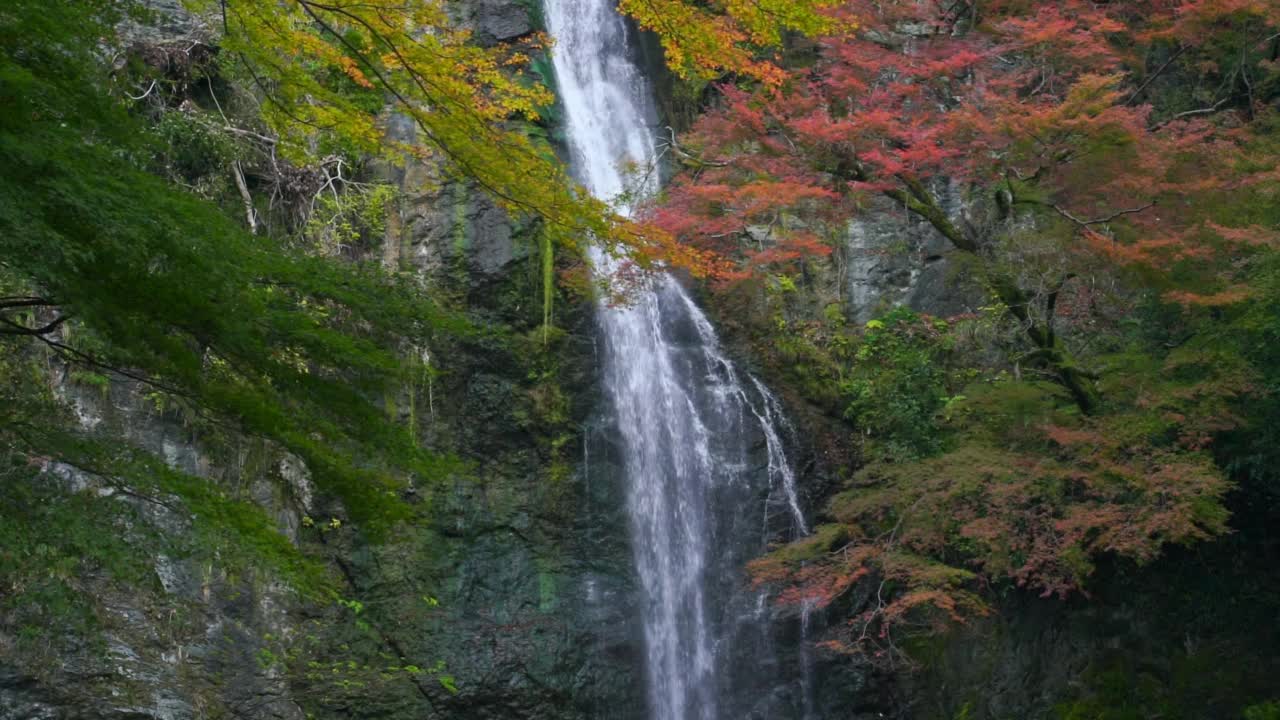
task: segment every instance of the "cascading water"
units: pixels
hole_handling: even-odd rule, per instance
[[[760,688],[734,688],[744,680],[728,668],[748,662],[764,663],[743,624],[755,625],[754,638],[766,637],[757,608],[764,598],[744,595],[740,564],[760,549],[769,533],[769,513],[786,512],[794,533],[807,532],[781,434],[787,431],[777,400],[752,376],[747,384],[723,354],[712,325],[677,281],[665,275],[656,277],[623,308],[601,307],[598,318],[605,343],[605,382],[621,441],[635,566],[642,584],[648,694],[652,720],[721,720],[744,717],[742,698]],[[621,213],[631,213],[632,201],[656,190],[656,154],[651,125],[655,115],[647,82],[628,54],[628,28],[608,0],[546,0],[547,27],[555,38],[554,65],[566,117],[573,168],[580,182],[596,196],[614,202]],[[614,269],[609,258],[596,252],[596,267],[606,273]],[[755,512],[766,513],[763,530]]]

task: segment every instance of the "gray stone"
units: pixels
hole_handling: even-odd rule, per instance
[[[131,19],[122,23],[119,29],[122,43],[125,47],[136,44],[151,45],[185,42],[210,43],[216,36],[219,25],[213,18],[199,16],[191,12],[182,0],[145,0],[142,4],[147,14],[140,23]]]
[[[477,207],[471,215],[474,238],[470,260],[481,273],[490,275],[502,272],[516,257],[511,225],[505,212],[494,206],[485,198],[477,202]]]
[[[975,311],[982,303],[983,295],[961,272],[962,265],[952,261],[957,251],[932,226],[909,213],[887,199],[876,198],[867,210],[849,223],[845,245],[845,283],[846,313],[851,321],[861,324],[897,306],[905,305],[919,312],[944,317]],[[944,188],[940,192],[945,204],[955,210],[960,201]]]
[[[39,683],[32,678],[4,665],[0,665],[0,720],[62,720],[68,716],[66,708],[58,707],[45,697]]]
[[[531,34],[534,29],[528,6],[521,2],[510,0],[477,0],[471,4],[471,16],[476,32],[476,39],[484,46],[513,40]]]

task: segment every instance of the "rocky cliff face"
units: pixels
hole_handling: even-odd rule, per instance
[[[6,720],[78,718],[155,718],[169,720],[210,716],[215,711],[234,713],[253,707],[258,717],[304,718],[281,676],[258,662],[266,638],[284,636],[296,630],[298,605],[279,583],[258,574],[238,575],[194,551],[190,510],[165,499],[132,495],[84,469],[51,463],[38,479],[40,492],[50,504],[62,504],[75,493],[91,493],[98,504],[115,505],[110,529],[120,533],[130,552],[144,560],[146,571],[133,583],[122,583],[105,573],[89,573],[73,579],[93,615],[89,626],[72,617],[62,623],[35,628],[14,625],[24,610],[18,606],[0,625],[0,717]],[[105,387],[85,387],[67,379],[61,389],[82,422],[156,453],[176,468],[245,494],[270,509],[282,532],[295,540],[311,494],[305,473],[292,458],[242,438],[232,447],[215,449],[191,433],[178,416],[155,408],[137,384],[118,382]],[[83,523],[89,533],[104,530],[89,517],[72,517],[70,523]],[[110,538],[90,536],[88,543],[108,543]]]
[[[77,578],[79,590],[92,599],[93,630],[71,625],[24,629],[0,622],[0,719],[9,720],[80,718],[267,718],[340,717],[587,718],[603,707],[642,707],[636,676],[638,638],[626,602],[632,595],[620,480],[607,470],[607,458],[594,459],[588,484],[582,432],[597,420],[590,308],[564,306],[553,353],[537,353],[541,315],[536,256],[481,196],[452,187],[453,204],[431,200],[432,213],[408,211],[405,238],[392,237],[442,290],[466,294],[474,318],[504,329],[500,339],[433,349],[440,367],[416,420],[436,445],[456,451],[469,470],[416,502],[430,506],[426,520],[404,529],[404,535],[374,544],[341,525],[342,508],[313,500],[304,467],[293,458],[245,437],[206,439],[186,426],[180,414],[153,405],[144,388],[126,382],[88,388],[68,376],[61,389],[85,425],[154,452],[173,466],[264,507],[291,541],[327,556],[346,584],[337,593],[362,602],[357,613],[298,597],[262,573],[234,569],[189,548],[190,512],[171,498],[133,498],[76,469],[53,465],[40,479],[55,496],[89,489],[105,503],[118,503],[130,552],[151,560],[139,583],[119,584],[105,575]],[[422,669],[421,676],[379,672],[376,663]],[[444,207],[452,227],[442,230],[435,212]]]
[[[588,301],[559,298],[549,342],[543,339],[539,251],[525,229],[514,225],[480,193],[462,184],[449,184],[427,195],[414,196],[425,168],[410,168],[402,179],[408,198],[401,210],[399,255],[444,292],[456,294],[474,320],[509,329],[516,340],[432,349],[442,364],[423,429],[436,445],[453,449],[472,464],[469,472],[432,500],[432,513],[416,538],[353,554],[351,569],[364,595],[397,608],[416,601],[403,595],[409,587],[431,588],[440,608],[416,624],[403,622],[414,614],[383,613],[408,655],[445,658],[458,693],[433,692],[430,702],[439,718],[592,718],[605,708],[641,708],[640,631],[630,604],[633,592],[622,483],[610,452],[612,440],[598,393],[594,318]]]
[[[424,516],[400,535],[374,543],[343,523],[344,509],[312,494],[305,467],[279,450],[234,433],[208,433],[134,383],[93,381],[60,370],[58,388],[82,424],[106,436],[153,452],[172,466],[265,509],[288,539],[333,568],[337,597],[361,599],[344,607],[294,594],[263,571],[199,552],[189,509],[172,498],[136,497],[80,469],[51,465],[36,479],[37,492],[60,505],[84,490],[112,509],[110,521],[95,527],[118,533],[138,577],[122,583],[106,572],[74,578],[90,620],[37,627],[23,626],[21,609],[0,616],[0,719],[125,718],[275,718],[299,720],[305,717],[581,718],[600,714],[638,718],[644,703],[636,673],[639,635],[627,603],[633,594],[620,480],[609,468],[607,432],[600,429],[591,309],[583,298],[558,297],[554,325],[544,336],[538,249],[530,238],[479,193],[460,183],[439,184],[428,165],[383,171],[402,187],[402,199],[390,218],[385,246],[366,250],[389,265],[413,268],[426,291],[451,302],[487,331],[422,350],[430,374],[387,406],[420,429],[424,441],[459,458],[465,470],[409,497]],[[521,3],[486,0],[458,7],[481,43],[502,42],[529,34],[537,21]],[[152,46],[209,38],[200,19],[163,0],[147,22],[125,27],[125,45]],[[594,434],[601,452],[588,458],[584,436]]]
[[[865,214],[849,224],[837,268],[838,290],[843,298],[846,316],[851,322],[862,324],[896,306],[904,305],[917,311],[940,317],[946,317],[974,311],[982,298],[967,276],[965,268],[953,260],[950,243],[931,226],[905,211],[886,198],[876,198]],[[953,194],[944,191],[941,195],[950,206],[959,206],[964,202]]]

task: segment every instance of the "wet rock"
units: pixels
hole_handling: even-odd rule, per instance
[[[933,227],[884,198],[872,201],[869,209],[849,223],[845,243],[846,262],[845,279],[846,312],[851,321],[862,324],[897,306],[904,305],[923,313],[943,317],[974,311],[982,302],[982,294],[965,275],[963,264],[955,261],[957,251]],[[944,188],[940,194],[952,211],[957,209],[961,201]]]
[[[474,241],[472,246],[471,261],[479,272],[488,275],[496,274],[506,269],[516,256],[511,225],[505,213],[485,200],[476,203],[475,208],[468,218],[472,224]]]
[[[436,276],[446,271],[462,269],[474,275],[470,280],[474,284],[485,284],[500,280],[503,273],[511,269],[512,264],[529,256],[532,242],[519,237],[508,216],[481,192],[463,183],[449,183],[436,189],[423,192],[421,188],[430,188],[435,179],[424,170],[408,168],[402,184],[410,198],[399,225],[403,229],[401,243],[407,250],[407,260],[423,275]]]
[[[67,717],[66,707],[59,707],[45,697],[42,687],[36,680],[10,668],[0,665],[0,720],[62,720]]]
[[[477,41],[483,45],[491,45],[514,40],[528,35],[534,31],[533,21],[527,5],[522,2],[514,2],[510,0],[476,0],[470,4],[471,22],[475,28]]]

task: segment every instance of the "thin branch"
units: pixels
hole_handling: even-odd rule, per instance
[[[725,167],[731,164],[726,161],[710,161],[694,155],[683,149],[679,144],[677,140],[675,131],[672,127],[666,126],[670,137],[669,141],[663,143],[662,147],[671,149],[675,154],[700,166],[717,167]]]
[[[65,359],[71,359],[90,366],[113,373],[125,378],[136,381],[175,396],[194,400],[194,396],[190,393],[175,387],[137,373],[114,366],[101,361],[89,354],[43,335],[39,335],[37,339],[54,349]]]
[[[235,183],[241,197],[248,226],[250,233],[256,235],[257,231],[257,214],[253,204],[253,200],[248,188],[239,159],[232,162],[232,170]]]
[[[158,79],[153,79],[148,89],[139,96],[135,96],[125,93],[128,98],[134,101],[140,101],[148,97],[153,92],[157,85]]]
[[[0,327],[0,335],[35,336],[42,336],[55,330],[70,318],[70,315],[63,315],[43,326],[35,328],[28,327],[4,317],[0,317],[0,323],[9,327]]]
[[[1140,213],[1156,205],[1156,201],[1151,201],[1145,205],[1135,208],[1121,210],[1107,216],[1090,220],[1086,220],[1079,218],[1064,208],[1054,203],[1049,206],[1065,218],[1073,222],[1082,227],[1088,227],[1092,225],[1104,224],[1126,215]]]
[[[1182,112],[1169,119],[1174,120],[1192,116],[1210,114],[1217,111],[1223,105],[1229,101],[1231,97],[1227,97],[1220,100],[1210,107]]]
[[[279,142],[277,139],[255,132],[229,125],[225,125],[222,129],[225,131],[255,139],[273,147]]]
[[[1153,82],[1181,56],[1187,50],[1189,46],[1183,45],[1163,64],[1136,89],[1124,103],[1126,105],[1132,105],[1148,87]]]
[[[56,303],[47,299],[33,296],[12,296],[0,298],[0,310],[5,310],[23,307],[47,307],[56,305]]]
[[[15,424],[7,427],[26,447],[27,452],[46,457],[51,461],[96,477],[109,487],[125,495],[166,509],[175,513],[182,514],[182,509],[169,502],[146,494],[129,487],[116,474],[92,466],[84,462],[71,460],[64,456],[53,457],[46,455],[44,450],[23,431],[20,426]],[[38,430],[27,423],[21,423],[32,430]]]

